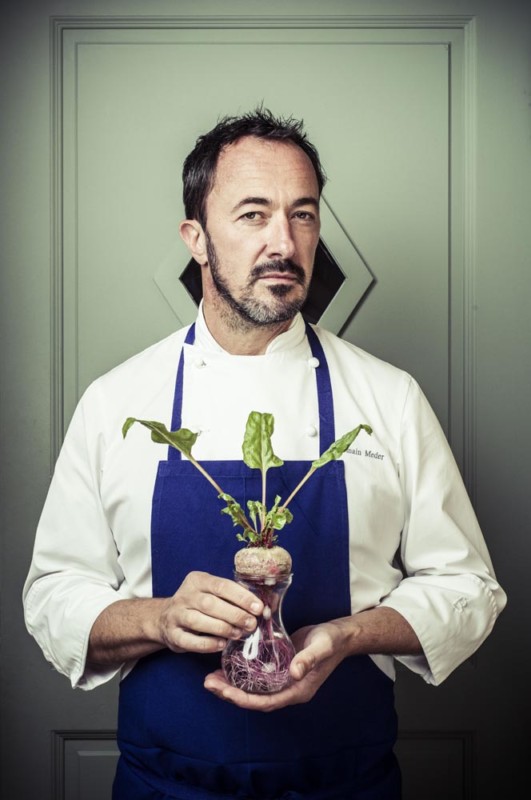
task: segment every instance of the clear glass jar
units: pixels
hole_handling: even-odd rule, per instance
[[[230,640],[222,653],[222,667],[228,682],[246,692],[258,694],[270,694],[281,690],[291,683],[289,668],[295,649],[282,621],[282,604],[285,594],[291,583],[292,574],[273,577],[240,575],[237,571],[234,575],[235,580],[256,595],[264,604],[263,612],[257,619],[257,627],[253,632],[237,640]]]

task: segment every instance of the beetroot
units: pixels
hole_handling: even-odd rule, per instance
[[[252,576],[261,577],[286,575],[291,572],[292,564],[292,560],[290,554],[284,548],[277,546],[272,546],[271,548],[257,547],[251,547],[243,548],[236,553],[234,561],[235,572],[241,576]]]

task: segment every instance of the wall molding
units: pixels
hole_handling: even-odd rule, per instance
[[[398,733],[396,751],[400,762],[405,791],[409,789],[417,796],[419,776],[421,781],[428,772],[434,776],[450,773],[450,781],[456,800],[473,800],[473,791],[476,766],[476,739],[474,731],[462,730],[421,730],[415,731],[403,730]],[[84,776],[98,774],[101,782],[112,781],[110,765],[113,772],[118,753],[115,730],[98,730],[70,729],[52,731],[53,797],[57,800],[77,800],[77,795],[71,793],[78,791],[78,780],[81,761],[88,769]],[[419,761],[423,764],[419,774],[417,771]],[[103,764],[101,760],[110,758],[111,762]],[[101,786],[101,791],[110,787]]]
[[[452,795],[453,800],[474,800],[475,792],[477,761],[476,753],[477,749],[476,732],[468,730],[421,730],[413,731],[403,730],[398,733],[397,748],[397,754],[401,762],[401,769],[403,774],[404,790],[408,790],[408,749],[411,754],[411,760],[415,762],[423,756],[419,751],[440,747],[441,753],[441,764],[445,767],[450,767],[453,760],[453,767],[460,776],[459,785],[454,787],[459,794]],[[412,795],[418,787],[411,787]]]
[[[273,29],[295,28],[300,29],[316,29],[320,28],[335,29],[349,28],[380,29],[386,28],[399,29],[463,29],[474,18],[469,15],[380,15],[306,15],[302,13],[298,15],[170,15],[166,16],[148,15],[100,16],[54,16],[50,18],[52,27],[59,31],[77,29],[144,29],[148,30],[165,29],[229,29],[233,28],[244,29],[260,28]]]
[[[463,224],[464,232],[464,326],[463,339],[464,379],[462,404],[463,410],[463,476],[473,504],[475,505],[477,493],[477,398],[476,394],[477,376],[477,335],[476,324],[477,290],[477,234],[476,230],[477,210],[477,28],[476,18],[471,18],[464,28],[464,123],[464,162],[463,166],[464,194]]]
[[[116,742],[116,730],[104,730],[67,729],[63,730],[51,730],[52,761],[52,795],[55,800],[74,800],[68,789],[67,773],[72,755],[69,750],[73,744],[78,743],[80,747],[100,743],[107,756],[113,756],[118,754],[118,748]]]

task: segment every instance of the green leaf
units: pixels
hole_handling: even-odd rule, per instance
[[[247,504],[248,511],[252,521],[256,530],[257,527],[257,520],[261,520],[264,515],[266,511],[265,507],[261,501],[255,501],[249,500]]]
[[[273,505],[266,515],[264,529],[271,529],[280,530],[294,519],[292,513],[288,508],[279,508],[281,502],[281,498],[278,494]]]
[[[242,447],[244,463],[251,468],[262,470],[263,476],[269,468],[282,466],[284,462],[273,453],[271,439],[274,429],[274,418],[272,414],[253,411],[249,414]]]
[[[242,521],[244,520],[244,513],[241,506],[233,497],[226,493],[222,493],[218,497],[225,501],[227,505],[221,509],[221,512],[229,515],[233,521],[233,525],[242,525]]]
[[[291,523],[293,519],[293,515],[291,511],[287,508],[283,508],[270,515],[268,514],[267,521],[267,527],[272,528],[276,530],[282,530],[285,526],[287,524]]]
[[[190,458],[191,456],[191,450],[197,439],[198,434],[184,428],[173,431],[169,431],[163,423],[129,417],[125,422],[122,429],[122,433],[125,438],[129,430],[135,422],[137,422],[151,430],[151,439],[155,442],[172,446]]]
[[[128,417],[125,422],[122,428],[122,432],[123,438],[125,438],[129,430],[136,421],[136,419],[132,417]]]
[[[372,429],[367,424],[361,424],[354,429],[343,436],[332,444],[317,460],[312,463],[312,469],[316,469],[333,460],[339,459],[350,446],[363,428],[369,435],[372,434]]]
[[[245,528],[242,533],[235,534],[238,541],[254,544],[256,543],[260,543],[261,535],[257,533],[257,532],[250,528]]]

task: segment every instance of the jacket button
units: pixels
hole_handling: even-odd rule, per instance
[[[203,358],[199,357],[195,360],[195,367],[197,368],[201,368],[206,366],[206,363]]]
[[[308,359],[308,365],[313,368],[317,368],[320,364],[319,360],[315,357],[312,357]]]
[[[313,437],[317,436],[318,431],[316,427],[314,426],[308,426],[306,430],[306,432],[308,436],[313,438]]]

